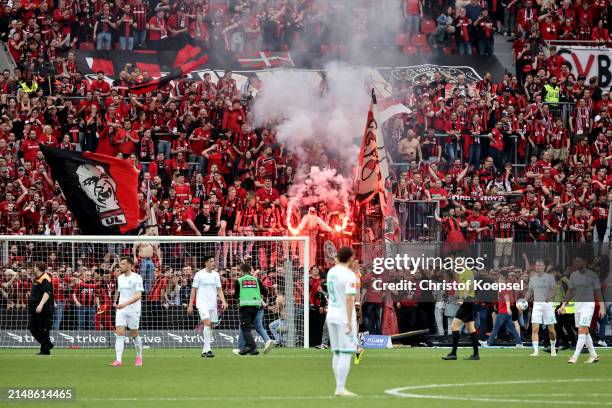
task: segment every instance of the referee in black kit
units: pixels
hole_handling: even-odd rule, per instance
[[[51,355],[50,350],[55,346],[51,343],[50,336],[50,331],[52,326],[53,310],[54,305],[52,284],[50,276],[46,272],[46,265],[42,262],[37,262],[34,267],[36,274],[36,278],[33,283],[28,303],[29,321],[29,329],[33,336],[40,344],[40,351],[37,355]]]

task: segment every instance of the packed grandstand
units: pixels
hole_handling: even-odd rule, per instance
[[[226,55],[249,52],[278,53],[290,61],[290,53],[306,52],[315,56],[351,54],[352,39],[333,28],[349,21],[354,31],[367,38],[373,0],[342,2],[302,0],[259,1],[255,0],[114,1],[10,1],[1,5],[0,32],[15,66],[0,74],[0,233],[10,235],[79,235],[79,227],[45,161],[40,145],[73,151],[96,152],[129,160],[138,171],[139,228],[144,235],[287,236],[292,223],[296,226],[308,208],[288,209],[289,192],[301,159],[324,169],[340,164],[319,142],[307,146],[298,155],[277,140],[276,122],[256,126],[253,116],[258,72],[248,73],[248,84],[238,84],[230,69],[218,75],[183,76],[147,93],[131,92],[132,87],[153,81],[156,76],[129,61],[113,74],[78,63],[80,53],[159,50],[164,41],[179,40],[208,52]],[[410,67],[412,56],[467,55],[495,58],[496,42],[512,42],[512,67],[496,77],[490,72],[478,72],[474,81],[434,68],[420,76],[404,69],[386,70],[386,105],[401,103],[411,110],[387,121],[383,129],[392,164],[393,191],[403,242],[427,243],[457,240],[471,243],[496,241],[574,243],[608,241],[612,178],[610,78],[576,66],[559,52],[559,48],[576,46],[609,52],[609,2],[506,0],[442,2],[407,0],[381,2],[403,17],[397,30],[368,44],[374,48],[381,46],[405,59],[400,66]],[[104,251],[88,265],[72,264],[59,247],[41,259],[32,248],[16,244],[9,249],[8,263],[23,274],[4,291],[3,308],[18,309],[25,305],[31,261],[43,260],[56,269],[56,299],[65,299],[68,311],[83,287],[82,276],[104,283],[112,263]],[[146,291],[156,290],[152,301],[183,308],[185,300],[171,288],[186,288],[193,273],[190,261],[167,262],[168,254],[152,254],[156,269]],[[433,333],[444,334],[448,322],[438,316],[436,302],[445,304],[449,299],[442,294],[420,309],[418,299],[397,301],[401,330],[429,327]],[[314,257],[319,270],[313,271],[310,286],[312,313],[324,315],[324,268],[329,267],[323,255]],[[263,274],[277,266],[271,259],[254,254],[217,254],[217,263],[231,275],[231,259],[244,260],[246,255]],[[381,332],[383,298],[368,292],[363,302],[374,304],[366,323],[371,333]],[[594,259],[592,267],[605,283],[610,280],[606,255]],[[528,270],[519,250],[502,267]],[[571,260],[546,260],[550,270],[570,268]],[[324,202],[313,210],[325,222],[331,219]],[[110,286],[99,284],[100,298],[112,298]],[[604,341],[607,326],[602,320],[600,341]],[[75,316],[65,324],[81,328]],[[324,75],[317,88],[326,93]],[[494,310],[483,304],[484,317]],[[609,289],[604,291],[605,301],[612,301]],[[317,231],[323,241],[330,231]],[[310,320],[322,326],[323,318]],[[369,276],[364,270],[364,288]]]

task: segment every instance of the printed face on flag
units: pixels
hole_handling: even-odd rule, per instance
[[[76,171],[82,189],[87,195],[96,205],[98,211],[101,215],[102,223],[106,226],[122,225],[126,223],[125,217],[121,208],[116,194],[117,188],[115,181],[108,175],[102,166],[97,166],[90,164],[81,164]]]

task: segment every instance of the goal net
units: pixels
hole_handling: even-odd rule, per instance
[[[190,315],[186,313],[193,277],[203,267],[204,256],[214,256],[216,268],[221,277],[222,289],[229,306],[223,313],[219,304],[219,321],[213,330],[213,346],[237,348],[239,331],[238,301],[234,295],[234,282],[240,275],[238,266],[243,262],[250,264],[267,290],[263,318],[263,327],[267,336],[286,347],[308,347],[309,265],[309,246],[307,237],[161,237],[157,236],[113,237],[70,236],[66,237],[24,236],[0,236],[0,263],[2,267],[0,294],[0,347],[32,347],[38,345],[27,329],[28,319],[27,304],[36,262],[44,262],[53,283],[55,303],[52,338],[56,346],[76,348],[95,347],[114,347],[114,326],[115,310],[112,304],[119,272],[118,261],[120,256],[129,255],[135,259],[135,271],[142,276],[144,287],[140,332],[144,344],[150,347],[201,347],[203,341],[202,330],[197,311]],[[264,340],[258,332],[254,337],[260,345]]]

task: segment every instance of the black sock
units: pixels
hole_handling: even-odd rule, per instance
[[[452,331],[452,350],[450,354],[455,355],[456,355],[459,341],[460,336],[460,332],[458,331]]]
[[[474,355],[478,355],[479,354],[478,347],[479,349],[479,344],[476,332],[472,332],[474,333],[470,333],[470,338],[472,343],[473,349],[473,353]]]

